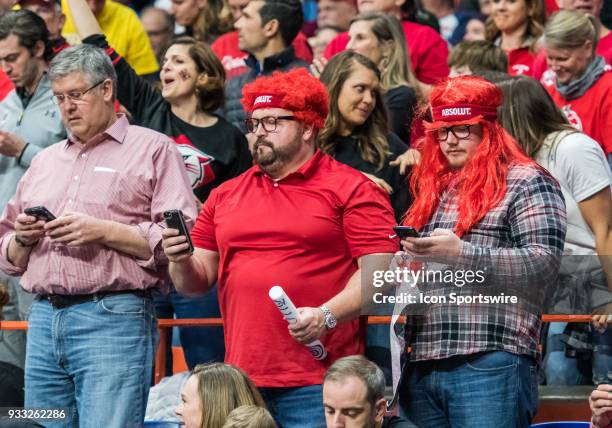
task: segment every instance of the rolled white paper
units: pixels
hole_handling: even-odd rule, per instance
[[[275,304],[285,319],[290,325],[299,321],[299,315],[295,306],[280,286],[273,286],[269,291],[269,296]],[[319,340],[316,340],[306,345],[313,357],[317,360],[322,360],[326,358],[327,353],[323,345]]]

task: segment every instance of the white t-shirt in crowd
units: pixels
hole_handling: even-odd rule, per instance
[[[560,131],[548,135],[535,160],[550,172],[556,180],[560,183],[565,200],[567,216],[567,233],[564,254],[578,254],[582,255],[595,254],[595,238],[593,233],[580,212],[578,203],[584,201],[612,184],[612,174],[604,153],[601,147],[595,140],[580,132]]]

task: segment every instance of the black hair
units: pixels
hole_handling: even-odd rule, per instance
[[[285,46],[290,46],[302,27],[304,20],[302,5],[300,0],[263,0],[264,4],[259,12],[263,26],[275,18],[279,24],[279,30]]]

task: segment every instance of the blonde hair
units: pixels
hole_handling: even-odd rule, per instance
[[[546,11],[544,3],[544,0],[524,0],[527,8],[527,27],[524,35],[523,36],[523,41],[532,40],[529,47],[532,52],[536,50],[538,40],[543,32],[546,19]],[[492,16],[490,16],[485,23],[485,39],[494,42],[501,36],[501,32],[496,25]]]
[[[253,405],[265,408],[265,403],[260,393],[245,373],[240,369],[232,365],[220,363],[198,364],[191,373],[196,377],[198,384],[198,391],[202,409],[202,423],[201,428],[222,428],[228,415],[234,409],[243,405]]]
[[[222,428],[277,428],[277,425],[273,418],[267,409],[252,405],[244,405],[232,410],[228,416]]]
[[[193,35],[197,40],[211,44],[217,37],[233,30],[233,20],[230,9],[225,0],[208,0],[207,5],[199,13],[195,21],[192,25]]]
[[[595,17],[576,11],[563,10],[552,15],[544,31],[544,39],[546,44],[554,48],[561,49],[573,49],[581,47],[588,41],[593,41],[593,50],[595,50],[599,40],[599,28]]]
[[[381,72],[381,85],[384,90],[388,90],[400,86],[409,86],[418,92],[419,88],[418,81],[411,67],[411,64],[406,45],[404,33],[399,20],[391,15],[384,13],[367,13],[359,15],[351,21],[351,24],[361,21],[371,22],[371,31],[380,43],[391,42],[392,45],[389,57],[385,59],[383,64],[377,65]]]

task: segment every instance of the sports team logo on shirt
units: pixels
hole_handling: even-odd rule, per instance
[[[524,75],[530,71],[530,67],[524,64],[514,64],[512,67],[512,71],[517,75]]]
[[[194,146],[192,142],[184,135],[182,134],[173,138],[177,144],[179,152],[181,153],[192,188],[195,189],[203,186],[214,180],[215,176],[211,163],[215,160],[213,157],[203,152]]]
[[[561,109],[564,114],[568,120],[570,124],[571,125],[578,130],[581,131],[583,130],[582,122],[578,114],[571,108],[571,104],[564,105]]]

